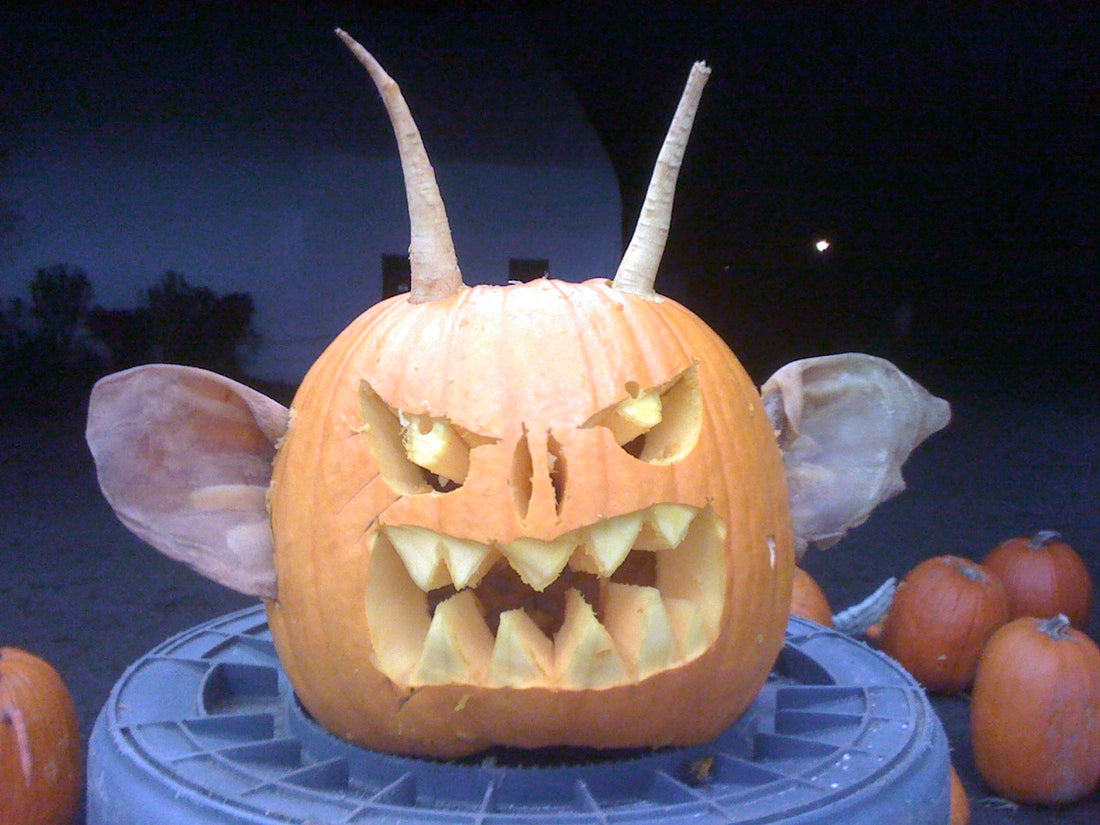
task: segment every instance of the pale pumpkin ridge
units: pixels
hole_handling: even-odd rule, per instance
[[[399,404],[405,385],[411,381],[424,380],[420,370],[414,371],[410,368],[417,365],[421,349],[420,341],[424,336],[424,329],[434,326],[434,305],[414,305],[410,302],[408,306],[393,314],[392,323],[379,330],[365,330],[355,348],[357,354],[374,354],[376,362],[375,367],[379,380],[373,382],[368,376],[363,376],[386,404],[392,407]]]
[[[510,376],[522,372],[523,365],[514,363],[515,348],[508,345],[513,341],[528,341],[531,337],[531,331],[523,329],[513,332],[511,319],[523,316],[508,305],[514,301],[528,298],[519,291],[538,290],[543,293],[557,294],[559,301],[553,302],[549,299],[542,302],[543,318],[560,315],[563,305],[573,322],[567,329],[558,329],[565,335],[559,335],[557,339],[539,342],[542,353],[552,354],[555,372],[564,373],[569,371],[563,361],[567,352],[571,354],[579,353],[582,357],[584,374],[576,374],[577,383],[575,390],[578,394],[583,390],[590,392],[594,382],[590,379],[592,365],[588,357],[584,340],[587,328],[578,323],[565,293],[565,288],[562,282],[550,279],[542,279],[523,285],[504,288],[500,308],[502,321],[500,327],[502,333],[499,347],[505,367],[501,374]],[[533,365],[526,365],[529,372]]]
[[[440,321],[462,315],[462,306],[475,291],[464,287],[457,294],[426,304],[409,304],[398,312],[393,313],[392,324],[377,330],[364,331],[361,339],[365,345],[382,340],[382,346],[356,347],[376,357],[375,371],[379,377],[391,379],[387,381],[368,381],[385,403],[404,412],[424,412],[437,416],[440,411],[418,409],[427,394],[421,389],[437,381],[446,382],[447,372],[445,364],[439,361],[450,352],[441,345]]]
[[[598,339],[611,338],[611,334],[605,333],[600,335],[590,336],[588,322],[591,318],[592,312],[586,308],[579,310],[573,299],[573,294],[587,294],[580,292],[579,288],[585,288],[586,284],[572,285],[568,288],[561,282],[551,280],[547,282],[555,288],[572,322],[571,327],[580,343],[580,350],[583,356],[585,368],[584,380],[580,385],[588,391],[587,409],[594,413],[601,407],[601,401],[595,389],[596,386],[605,386],[610,380],[606,367],[607,361],[605,349],[598,352],[604,357],[599,360],[606,368],[596,376],[596,362],[589,345],[589,338]],[[574,424],[579,427],[584,421],[579,421]]]
[[[469,352],[471,348],[466,338],[466,332],[478,333],[476,326],[466,323],[466,315],[470,311],[467,306],[476,295],[479,302],[484,302],[486,296],[494,294],[481,289],[482,295],[474,288],[465,288],[460,290],[456,297],[456,305],[445,314],[447,327],[441,352],[447,353],[458,352]],[[455,396],[462,382],[455,381],[449,370],[439,370],[438,379],[443,385],[442,391],[438,393],[445,409],[442,414],[447,416],[451,422],[460,426],[472,429],[476,422],[480,427],[482,422],[464,421],[455,421],[451,414],[457,403]],[[496,438],[500,437],[499,433],[479,433],[477,434]],[[484,399],[487,405],[493,403],[488,399]],[[480,317],[480,313],[474,312],[470,313]]]
[[[324,376],[317,376],[316,380],[328,386],[334,386],[333,378],[346,375],[350,372],[349,365],[355,363],[361,356],[364,342],[373,340],[379,326],[388,320],[391,328],[400,322],[402,313],[393,311],[397,305],[378,305],[360,315],[338,339],[346,335],[353,336],[353,346],[343,347],[340,359],[324,359]],[[298,610],[307,610],[312,614],[309,619],[313,626],[325,626],[327,634],[340,633],[340,629],[324,619],[323,608],[327,602],[320,590],[324,578],[321,561],[314,553],[297,553],[296,564],[310,566],[305,578],[309,583],[309,592],[297,607]],[[331,502],[326,501],[322,484],[313,484],[309,486],[311,522],[309,530],[311,546],[323,546]],[[312,423],[332,420],[332,410],[336,405],[347,406],[347,400],[341,392],[322,393],[324,400],[318,414],[309,416]],[[326,449],[332,451],[340,448],[344,440],[359,434],[351,428],[344,438],[327,444]],[[358,380],[353,390],[355,422],[361,424],[358,417]],[[309,662],[298,662],[298,670],[308,672]],[[342,512],[347,502],[333,512]],[[400,304],[401,298],[396,298],[393,304]],[[329,637],[328,646],[332,646],[333,640]],[[297,576],[297,581],[301,583],[303,576]],[[360,381],[367,376],[357,375]]]
[[[561,285],[554,283],[573,321],[573,327],[579,334],[579,339],[582,343],[581,350],[585,360],[588,375],[594,377],[585,384],[589,387],[588,409],[592,415],[603,405],[594,388],[598,385],[606,386],[610,379],[608,372],[609,363],[606,350],[600,349],[600,362],[604,369],[601,375],[597,377],[593,376],[595,359],[589,347],[589,338],[605,339],[614,337],[609,331],[599,336],[588,336],[587,327],[582,321],[590,319],[592,312],[577,307],[572,298]],[[613,483],[610,475],[611,469],[606,461],[597,462],[602,478],[602,487],[609,490]],[[602,287],[596,287],[589,292],[577,294],[595,294],[598,301],[608,302]],[[582,468],[582,472],[592,472],[593,467]],[[584,421],[577,421],[573,426],[580,427]],[[628,327],[628,324],[621,323],[619,327]],[[579,286],[587,288],[587,283]],[[620,317],[625,313],[619,313]]]
[[[733,451],[735,461],[743,447],[736,442],[734,435],[739,430],[723,414],[723,410],[732,409],[732,404],[715,405],[707,394],[703,394],[701,431],[705,433],[725,433],[728,440],[724,446]],[[755,582],[749,583],[749,590],[740,590],[743,573],[740,565],[726,564],[726,585],[720,622],[724,622],[731,605],[732,595],[740,593],[743,600],[755,596],[759,600]],[[740,488],[735,491],[730,488],[727,473],[720,471],[715,473],[731,519],[737,514],[747,512],[748,498]],[[720,365],[712,363],[707,352],[699,352],[697,347],[692,346],[689,350],[699,366],[699,380],[701,384],[710,380],[709,371]],[[740,525],[726,523],[726,534],[723,544],[723,558],[728,559],[732,551],[732,536],[735,530],[739,533],[744,532]],[[716,347],[713,341],[705,340],[706,349],[712,349],[714,358],[724,369],[727,356]],[[731,459],[720,455],[715,463],[719,469]],[[701,320],[689,317],[680,322],[702,324]],[[701,332],[692,327],[693,339],[703,337]],[[755,548],[749,547],[749,553],[754,552]],[[755,570],[759,565],[752,565]]]
[[[969,646],[979,647],[983,641],[980,634],[982,614],[988,609],[984,603],[984,591],[976,586],[968,596],[969,604],[965,606],[970,614],[970,620],[966,629],[966,639]],[[989,575],[976,564],[972,569],[978,573],[978,578],[972,580],[983,584],[989,580]],[[959,566],[971,569],[968,560],[964,560],[964,564]],[[962,573],[970,580],[970,573]],[[981,612],[976,608],[981,607]]]
[[[667,321],[676,335],[682,327],[689,338],[686,348],[699,366],[701,383],[709,380],[717,382],[719,371],[727,372],[730,380],[723,382],[738,394],[736,401],[745,403],[745,388],[753,386],[736,358],[721,339],[692,312],[678,303],[674,303],[675,311],[681,316],[678,324],[674,325]],[[744,426],[724,414],[733,412],[735,403],[718,405],[703,403],[703,432],[725,433],[724,449],[729,450],[734,461],[752,464],[763,460],[758,441],[748,433],[741,437]],[[731,490],[726,472],[716,472],[731,514],[756,512],[750,505],[752,497],[761,495],[761,491],[747,490],[741,485]],[[744,573],[740,565],[732,565],[727,574],[727,607],[730,593],[740,593],[743,599],[754,598],[758,603],[763,600],[764,590],[758,581],[741,581]],[[753,535],[756,525],[750,523],[747,530],[741,525],[727,524],[727,531]],[[762,565],[750,565],[762,575],[768,575],[773,583],[771,596],[775,598],[773,570]],[[750,546],[746,549],[753,554],[761,552],[761,548]],[[723,465],[731,459],[724,455],[716,464]],[[763,409],[758,400],[752,399],[758,409]],[[728,552],[731,540],[727,534],[726,547]],[[772,541],[778,541],[780,536],[771,535]],[[766,491],[773,498],[775,491]]]

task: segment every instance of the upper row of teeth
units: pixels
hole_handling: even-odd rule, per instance
[[[420,590],[427,592],[450,584],[458,590],[475,587],[499,559],[504,558],[528,587],[541,592],[559,577],[566,566],[581,572],[594,573],[602,578],[610,577],[621,565],[631,550],[658,551],[680,546],[699,510],[689,506],[676,504],[657,504],[645,510],[606,519],[550,540],[520,538],[510,543],[487,544],[444,535],[427,528],[405,525],[384,527],[383,532],[400,557],[410,576]]]

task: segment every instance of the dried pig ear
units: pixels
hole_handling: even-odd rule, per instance
[[[876,506],[906,488],[900,469],[914,449],[929,436],[944,427],[951,420],[949,403],[934,396],[886,360],[857,352],[798,360],[779,369],[762,387],[763,401],[782,450],[799,555],[805,552],[810,541],[823,548],[836,543],[852,528],[864,522]]]
[[[86,438],[95,461],[101,490],[118,517],[134,534],[171,558],[184,562],[202,575],[247,595],[274,599],[276,592],[273,550],[266,503],[276,445],[285,432],[289,415],[286,408],[254,390],[217,374],[191,367],[158,364],[134,368],[102,378],[91,392]]]

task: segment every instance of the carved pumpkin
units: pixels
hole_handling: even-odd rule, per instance
[[[950,694],[965,689],[972,681],[982,649],[990,635],[1008,620],[1007,599],[999,580],[974,562],[955,556],[941,556],[925,560],[908,573],[898,588],[883,624],[878,642],[881,649],[897,660],[929,691]]]
[[[634,236],[613,279],[468,287],[463,283],[433,170],[399,88],[360,45],[338,31],[378,86],[397,136],[410,214],[411,291],[370,308],[329,346],[303,380],[291,410],[221,375],[183,366],[148,365],[105,377],[92,389],[86,433],[102,490],[118,517],[139,537],[218,582],[264,599],[280,661],[303,705],[332,733],[373,749],[445,757],[474,752],[490,745],[630,747],[696,744],[719,734],[754,699],[783,644],[796,546],[786,481],[799,478],[800,547],[834,541],[901,486],[900,465],[920,440],[948,422],[948,407],[883,360],[852,352],[787,366],[761,397],[730,350],[697,316],[652,288],[669,227],[675,181],[707,69],[695,65],[660,155]],[[862,440],[833,436],[842,432],[874,433]]]
[[[335,340],[307,374],[294,400],[290,427],[276,457],[270,496],[279,597],[268,606],[269,622],[285,668],[303,704],[329,729],[360,744],[392,751],[448,755],[474,751],[493,743],[529,747],[557,744],[609,747],[684,744],[710,739],[735,719],[758,693],[782,644],[793,564],[793,546],[781,457],[757,390],[728,348],[702,321],[678,304],[652,293],[652,278],[640,288],[621,278],[573,284],[543,279],[502,288],[453,286],[449,295],[399,296],[369,309]],[[706,76],[697,67],[688,91]]]
[[[827,627],[833,627],[833,611],[823,590],[810,574],[800,567],[796,567],[794,573],[790,614],[815,621]]]
[[[1088,626],[1093,598],[1093,586],[1088,569],[1077,552],[1054,531],[1040,531],[1030,538],[1016,537],[1001,543],[983,559],[982,564],[1001,580],[1008,598],[1010,618],[1029,616],[1041,618],[1061,613],[1067,615],[1074,627],[1082,631]]]
[[[1100,783],[1100,649],[1090,637],[1072,627],[1064,615],[1046,619],[1027,617],[1014,619],[992,635],[981,657],[972,693],[971,730],[975,761],[985,782],[1001,795],[1018,802],[1033,804],[1065,804],[1084,797]]]
[[[0,648],[0,822],[16,825],[63,825],[75,817],[82,786],[82,754],[79,727],[73,700],[61,677],[53,667],[43,660],[18,648]]]

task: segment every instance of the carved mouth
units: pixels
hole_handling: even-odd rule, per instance
[[[716,637],[725,594],[724,524],[710,511],[677,504],[656,504],[646,509],[600,521],[548,541],[523,537],[509,544],[485,544],[443,535],[422,527],[385,526],[375,536],[368,575],[367,618],[378,667],[394,681],[411,686],[455,683],[494,687],[533,687],[598,688],[633,682],[698,657]]]

